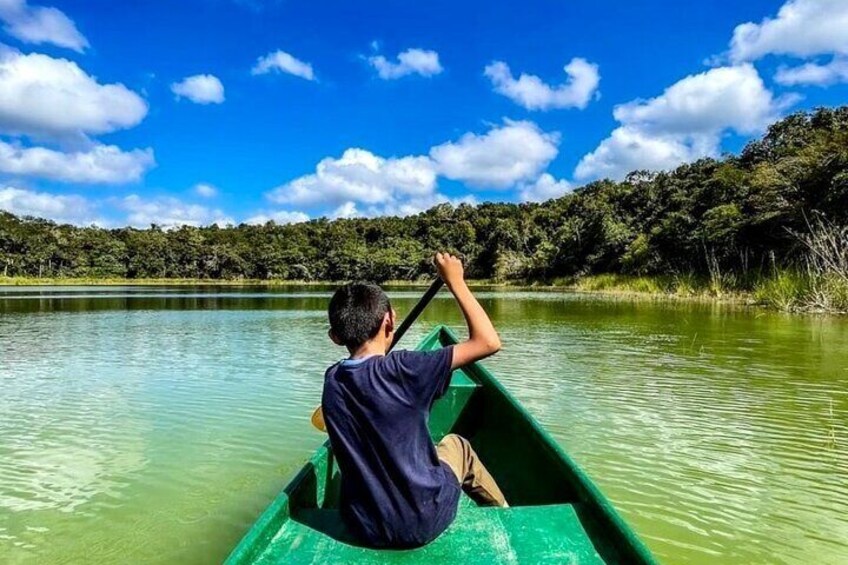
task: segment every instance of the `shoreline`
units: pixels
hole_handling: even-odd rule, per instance
[[[754,299],[753,293],[737,291],[712,294],[705,290],[693,290],[689,292],[677,292],[656,289],[644,290],[614,286],[597,289],[586,281],[593,281],[595,277],[586,277],[566,282],[562,280],[548,281],[496,281],[480,279],[467,280],[469,287],[549,292],[568,292],[582,294],[644,299],[728,303],[751,306],[765,306]],[[117,287],[122,286],[139,287],[194,286],[217,287],[255,287],[276,288],[305,286],[310,287],[332,287],[341,285],[348,281],[265,280],[261,279],[168,279],[50,278],[0,277],[0,289],[16,287],[51,287],[70,286]],[[431,279],[416,280],[392,280],[379,283],[382,287],[426,287],[430,285]]]
[[[467,281],[470,287],[483,290],[503,290],[571,293],[621,300],[724,305],[765,311],[809,315],[846,316],[848,311],[777,301],[757,288],[753,290],[719,289],[705,281],[689,281],[684,284],[670,284],[671,277],[665,276],[653,277],[603,274],[575,278],[534,281],[521,280],[499,281],[472,279]],[[239,280],[201,279],[118,279],[0,277],[0,289],[22,287],[146,287],[208,287],[231,288],[257,287],[262,288],[311,287],[336,287],[348,281],[318,281],[243,279]],[[431,284],[431,279],[412,280],[392,280],[379,283],[386,288],[408,287],[425,288]]]

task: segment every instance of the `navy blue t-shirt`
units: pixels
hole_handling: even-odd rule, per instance
[[[322,401],[323,412],[331,444],[342,474],[340,506],[344,521],[363,544],[376,547],[413,547],[423,545],[436,538],[454,520],[461,491],[459,483],[450,468],[439,460],[427,426],[430,410],[434,400],[444,394],[450,382],[452,355],[452,346],[431,352],[397,351],[384,356],[374,356],[358,360],[344,360],[330,367],[326,372]]]

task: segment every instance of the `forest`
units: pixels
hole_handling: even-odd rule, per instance
[[[420,279],[431,274],[430,256],[437,249],[459,252],[466,260],[468,277],[496,281],[544,282],[603,274],[670,277],[676,280],[712,280],[726,287],[748,290],[779,273],[805,274],[818,267],[839,278],[840,249],[827,249],[833,256],[821,259],[811,244],[840,245],[848,221],[848,106],[795,113],[773,124],[762,137],[747,144],[738,155],[705,158],[668,172],[634,171],[622,181],[599,180],[545,203],[484,203],[476,206],[443,204],[413,216],[329,220],[324,218],[296,224],[187,227],[168,229],[153,225],[146,229],[79,227],[0,212],[0,275],[6,277],[83,278],[341,281],[355,279],[379,281]]]

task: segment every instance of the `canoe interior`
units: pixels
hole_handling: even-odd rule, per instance
[[[328,442],[323,445],[261,516],[228,558],[227,564],[266,563],[428,563],[445,561],[467,563],[655,563],[650,553],[595,486],[523,408],[482,365],[476,364],[455,372],[448,393],[434,405],[429,424],[435,441],[451,431],[467,437],[504,492],[511,508],[481,508],[463,496],[456,521],[438,539],[423,548],[399,551],[380,551],[357,547],[345,530],[337,509],[340,476]],[[422,342],[417,349],[428,350],[455,343],[458,338],[447,328],[439,325]]]

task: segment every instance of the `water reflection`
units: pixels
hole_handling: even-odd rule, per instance
[[[309,429],[308,414],[318,397],[323,368],[341,355],[325,338],[328,288],[88,288],[22,288],[0,289],[0,552],[15,561],[106,561],[217,562],[323,437]],[[838,318],[796,317],[722,305],[610,300],[569,294],[489,291],[480,294],[503,336],[505,350],[488,365],[587,470],[663,561],[695,563],[731,562],[840,563],[848,562],[848,346],[848,322]],[[432,325],[444,321],[461,331],[461,314],[446,295],[434,302],[406,341],[411,345]],[[398,289],[390,293],[399,311],[408,310],[423,289]]]

